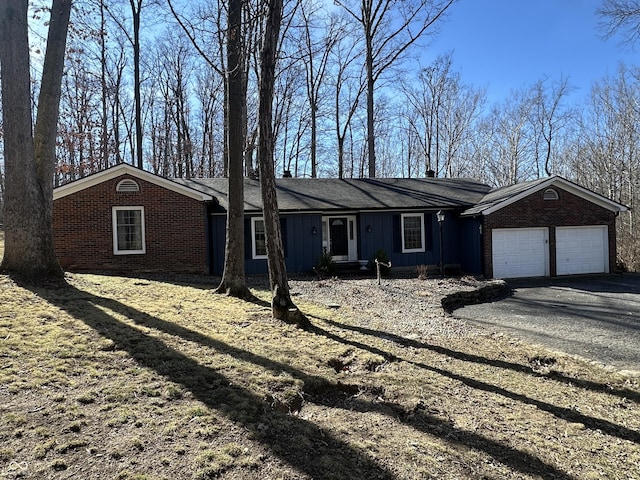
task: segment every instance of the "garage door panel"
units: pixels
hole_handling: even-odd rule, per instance
[[[556,227],[556,256],[557,274],[562,275],[596,273],[608,273],[608,239],[606,226],[590,226],[588,227]]]
[[[543,276],[548,275],[548,232],[546,228],[538,228],[526,229],[497,229],[492,231],[492,244],[493,276],[497,278],[510,278]]]

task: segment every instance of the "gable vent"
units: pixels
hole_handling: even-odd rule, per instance
[[[545,190],[543,196],[543,200],[547,201],[548,200],[558,200],[559,198],[557,191],[554,189],[548,188],[550,189]]]
[[[139,185],[134,181],[130,179],[126,179],[119,182],[116,187],[116,191],[119,192],[138,192],[139,190]]]

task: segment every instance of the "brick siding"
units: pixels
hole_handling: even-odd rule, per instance
[[[53,214],[54,245],[57,258],[64,269],[71,271],[104,271],[128,273],[159,272],[207,273],[206,204],[202,202],[134,177],[123,175],[58,199],[54,201]],[[112,206],[144,206],[146,254],[114,255],[113,247]],[[116,184],[126,178],[131,178],[140,186],[140,192],[116,192]]]
[[[544,190],[538,191],[519,201],[513,203],[483,218],[483,259],[485,276],[493,277],[492,250],[492,229],[507,228],[522,228],[549,227],[549,258],[550,276],[556,276],[556,240],[555,227],[574,226],[608,225],[609,267],[612,273],[616,268],[616,243],[615,212],[608,210],[560,188],[554,188],[560,196],[558,200],[543,200]]]

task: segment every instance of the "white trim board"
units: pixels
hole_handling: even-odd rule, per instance
[[[212,201],[214,198],[210,195],[177,183],[159,176],[134,167],[128,164],[123,163],[53,189],[53,201],[113,179],[123,175],[128,175],[140,179],[194,199],[201,201]]]
[[[628,207],[596,193],[558,176],[553,176],[538,184],[498,203],[486,209],[481,211],[481,215],[489,215],[503,208],[527,197],[536,192],[547,189],[551,187],[556,187],[575,195],[611,211],[618,212],[628,211]]]

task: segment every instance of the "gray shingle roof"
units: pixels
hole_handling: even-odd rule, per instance
[[[527,190],[536,188],[539,184],[549,180],[547,177],[534,180],[505,187],[500,187],[493,189],[488,193],[474,206],[463,212],[463,216],[472,216],[481,214],[484,211]]]
[[[279,209],[284,212],[305,211],[379,210],[402,209],[463,209],[475,205],[489,192],[491,187],[472,179],[440,179],[436,178],[418,179],[342,179],[282,178],[277,180],[277,193]],[[214,196],[223,208],[227,207],[227,196],[228,180],[223,178],[176,180],[175,181]],[[260,211],[262,206],[259,180],[245,179],[245,211]]]
[[[521,183],[506,187],[495,188],[488,193],[475,205],[462,212],[462,216],[466,216],[487,215],[509,204],[544,188],[553,186],[567,191],[597,205],[615,212],[621,212],[626,211],[630,208],[557,175],[552,176]]]

